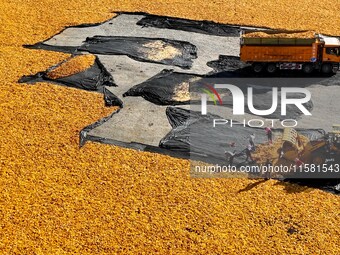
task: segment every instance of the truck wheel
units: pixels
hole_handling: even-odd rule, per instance
[[[326,74],[330,74],[332,72],[332,68],[331,64],[323,64],[321,68],[322,73]]]
[[[262,72],[263,68],[263,64],[259,63],[254,63],[252,66],[252,68],[255,73],[259,73]]]
[[[312,64],[304,64],[302,68],[303,72],[306,74],[311,74],[312,73],[314,69]]]
[[[269,74],[272,74],[276,72],[277,68],[275,64],[268,64],[266,69]]]

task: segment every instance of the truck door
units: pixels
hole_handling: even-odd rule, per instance
[[[328,62],[339,63],[340,61],[340,49],[339,47],[331,46],[326,46],[328,47],[324,47],[323,62]]]

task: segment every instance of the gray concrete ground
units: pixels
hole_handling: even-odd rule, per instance
[[[166,106],[158,106],[139,97],[129,97],[124,99],[124,106],[118,114],[117,114],[107,122],[89,132],[90,135],[105,138],[107,138],[127,143],[136,142],[156,146],[158,146],[160,141],[167,133],[171,131],[171,127],[165,114]]]
[[[124,142],[138,142],[157,146],[159,142],[171,129],[165,114],[165,107],[155,105],[139,97],[122,98],[122,94],[133,86],[142,82],[157,74],[164,69],[172,69],[181,72],[200,74],[207,74],[213,70],[206,63],[217,59],[221,55],[239,56],[239,37],[224,37],[166,29],[160,29],[149,27],[142,27],[135,24],[144,16],[123,14],[96,27],[76,28],[69,28],[47,41],[45,44],[63,46],[80,46],[85,39],[94,35],[115,36],[125,36],[159,38],[163,38],[186,41],[194,44],[197,48],[198,58],[193,61],[192,69],[186,70],[177,67],[136,61],[126,56],[99,55],[100,60],[112,75],[118,87],[108,88],[123,100],[124,108],[110,120],[102,125],[92,130],[89,134],[99,137],[108,138]],[[333,123],[340,123],[340,86],[321,86],[316,84],[308,88],[312,94],[314,109],[311,116],[304,117],[299,122],[299,128],[322,128],[329,131]],[[258,118],[249,114],[244,117],[232,117],[232,109],[225,109],[220,115],[224,118],[232,118],[236,120]],[[219,113],[215,108],[211,107],[212,112]],[[199,106],[192,106],[199,111]],[[183,108],[190,108],[188,105]]]
[[[332,124],[340,124],[340,86],[331,86],[314,85],[307,88],[311,93],[314,106],[312,112],[312,116],[302,118],[299,122],[299,127],[314,128],[322,128],[326,131],[330,131],[332,128]]]

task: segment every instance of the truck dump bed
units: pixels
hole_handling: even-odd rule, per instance
[[[311,62],[312,59],[317,57],[317,46],[318,40],[313,34],[305,32],[299,33],[294,32],[288,33],[287,32],[281,33],[269,31],[271,32],[264,32],[250,32],[242,34],[241,39],[240,59],[245,62]]]
[[[317,56],[313,54],[313,46],[269,46],[247,45],[241,45],[240,57],[241,61],[248,62],[310,62]]]

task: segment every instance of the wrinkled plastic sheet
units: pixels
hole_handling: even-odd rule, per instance
[[[81,72],[68,76],[56,79],[49,78],[47,74],[49,69],[43,72],[40,72],[34,75],[23,76],[23,77],[19,79],[19,83],[24,83],[33,84],[37,82],[51,82],[60,85],[90,91],[98,92],[103,94],[104,98],[105,106],[116,106],[123,107],[123,101],[105,87],[117,86],[114,81],[111,75],[102,64],[98,58],[96,57],[94,64],[87,69]],[[62,62],[55,66],[57,66],[64,62]]]
[[[198,21],[185,19],[168,17],[152,15],[148,15],[136,23],[138,25],[148,27],[162,28],[180,30],[184,31],[191,32],[206,34],[218,36],[238,37],[240,33],[240,29],[239,26],[234,26],[216,23],[211,21]]]
[[[272,105],[272,85],[275,83],[267,78],[258,81],[250,78],[231,79],[212,76],[203,76],[174,72],[170,70],[163,70],[162,72],[144,82],[133,87],[123,94],[124,97],[129,96],[139,96],[153,103],[160,105],[173,105],[196,104],[201,104],[201,97],[202,89],[205,88],[205,84],[234,84],[240,88],[246,96],[247,94],[247,87],[253,87],[254,94],[253,97],[254,103],[254,107],[259,110],[264,110],[269,108],[268,106]],[[269,118],[282,119],[283,117],[293,119],[298,119],[302,114],[300,110],[294,105],[287,105],[287,116],[281,116],[281,104],[279,104],[276,111],[266,117]],[[233,100],[229,93],[218,90],[221,97],[223,106],[231,108],[233,105]],[[313,104],[311,100],[303,105],[310,111],[313,109]],[[288,94],[287,98],[302,98],[304,95],[297,93],[293,95]],[[246,112],[251,113],[247,107],[244,108]],[[208,104],[213,104],[213,102],[208,102]],[[279,95],[279,103],[280,101],[280,93]],[[265,84],[262,86],[259,84]],[[180,97],[184,94],[184,97]]]
[[[211,114],[203,115],[199,112],[170,106],[166,110],[166,114],[170,124],[173,128],[169,134],[161,140],[160,147],[178,151],[192,152],[217,158],[225,159],[224,150],[216,151],[216,145],[220,145],[222,149],[227,144],[235,143],[234,151],[243,151],[249,143],[249,138],[250,134],[255,134],[257,144],[261,144],[267,142],[267,137],[266,139],[264,128],[257,128],[246,125],[236,125],[233,127],[226,125],[220,127],[217,125],[213,129],[211,124],[214,118],[219,118],[221,117]],[[324,138],[327,133],[322,129],[306,129],[296,128],[297,132],[302,135],[306,136],[309,140],[314,141]],[[283,129],[272,129],[274,134],[283,134]],[[199,142],[195,145],[191,145],[190,142],[196,140]],[[196,138],[194,139],[189,139],[193,134]],[[209,137],[206,136],[210,133]]]
[[[265,130],[258,128],[252,128],[248,126],[244,127],[241,125],[236,128],[231,128],[227,126],[217,126],[212,129],[212,123],[214,118],[221,118],[211,114],[203,115],[199,112],[192,111],[175,107],[168,107],[166,111],[167,116],[170,123],[173,128],[160,142],[160,147],[175,151],[179,151],[191,154],[192,158],[206,162],[213,163],[225,163],[226,161],[225,151],[228,150],[227,144],[236,143],[232,149],[240,153],[246,149],[249,143],[249,138],[250,134],[255,134],[258,143],[265,143],[267,138],[263,135]],[[242,164],[245,160],[245,154],[238,156],[234,161],[235,165]]]
[[[320,85],[329,86],[340,86],[340,71],[337,72],[337,73],[333,75],[333,73],[331,76],[324,80],[319,83]]]
[[[46,44],[43,42],[38,42],[38,43],[31,45],[24,45],[25,48],[30,49],[44,50],[60,52],[72,54],[75,54],[78,50],[78,46],[66,46],[50,45]]]
[[[45,72],[40,72],[34,75],[23,76],[23,77],[19,79],[19,83],[33,83],[40,82],[44,81],[51,82],[70,87],[72,87],[89,91],[94,91],[103,92],[103,86],[116,86],[113,79],[111,75],[102,64],[97,56],[94,63],[94,64],[87,69],[81,72],[68,76],[56,79],[52,79],[48,77],[48,70],[44,71]],[[56,66],[64,63],[62,62]]]
[[[93,54],[112,55],[125,55],[135,60],[143,62],[157,63],[167,65],[177,66],[186,69],[190,69],[193,63],[193,59],[197,59],[197,50],[196,46],[188,42],[161,38],[126,37],[119,36],[96,36],[92,37],[88,37],[82,45],[76,46],[66,46],[50,45],[40,42],[33,45],[26,45],[25,48],[35,49],[39,49],[69,53],[84,52],[88,52]]]
[[[126,55],[135,60],[178,66],[187,69],[191,68],[193,59],[197,58],[197,51],[196,46],[188,42],[165,39],[134,37],[106,36],[95,36],[86,39],[85,43],[77,49],[81,51],[86,51],[94,54],[115,55]],[[166,51],[167,47],[171,49],[176,49],[179,54],[169,54],[168,56]],[[152,51],[158,51],[160,54],[162,50],[165,55],[163,60],[161,54],[152,57],[155,53]],[[154,48],[151,46],[158,43],[161,43],[161,48]]]
[[[173,72],[172,70],[163,70],[163,71],[147,80],[131,88],[123,94],[124,97],[131,96],[138,96],[142,97],[147,100],[158,105],[177,105],[186,104],[190,103],[190,100],[186,100],[180,101],[176,100],[175,95],[176,88],[180,87],[181,84],[190,82],[190,80],[195,79],[202,80],[203,76],[196,75],[192,74],[182,73]]]
[[[245,151],[249,144],[249,139],[251,134],[255,134],[255,147],[261,144],[267,143],[267,139],[264,128],[256,128],[245,125],[235,125],[232,127],[228,125],[217,125],[212,129],[213,120],[220,117],[212,114],[203,115],[199,112],[192,111],[174,107],[168,107],[166,113],[169,121],[173,129],[160,141],[160,147],[166,149],[180,152],[186,154],[190,154],[191,159],[205,162],[213,164],[228,165],[228,160],[226,156],[226,152],[234,152],[236,156],[234,158],[233,163],[238,169],[242,166],[257,166],[256,161],[252,162],[246,161],[246,155]],[[297,182],[310,183],[317,186],[317,181],[313,180],[309,182],[309,179],[324,179],[319,181],[325,186],[326,184],[340,182],[339,177],[339,173],[333,172],[329,173],[308,173],[308,179],[305,173],[298,173],[293,175]],[[296,129],[299,133],[308,137],[311,141],[321,139],[326,135],[325,131],[321,129]],[[272,129],[273,133],[282,135],[284,129]],[[283,175],[284,178],[292,178],[292,174]],[[340,163],[340,158],[339,161],[334,163]]]

